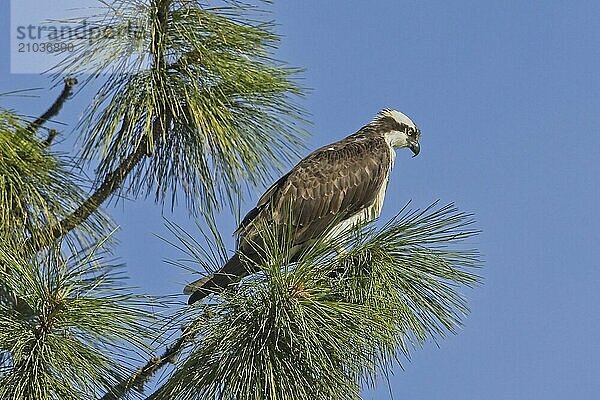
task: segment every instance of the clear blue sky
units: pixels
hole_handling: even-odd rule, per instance
[[[409,199],[423,207],[437,199],[456,202],[462,210],[474,212],[483,233],[475,243],[485,256],[484,286],[468,292],[472,312],[460,334],[415,352],[412,362],[397,370],[390,383],[395,399],[596,399],[600,390],[600,275],[598,158],[600,146],[600,3],[591,1],[504,2],[460,1],[341,1],[306,0],[279,2],[272,7],[283,40],[278,57],[305,69],[304,84],[313,89],[302,103],[313,114],[311,149],[354,132],[382,107],[398,108],[412,117],[422,129],[421,156],[411,160],[409,152],[399,153],[389,187],[383,217],[391,216]],[[121,227],[119,254],[127,264],[134,283],[158,294],[178,293],[188,276],[161,261],[179,255],[153,235],[165,233],[160,209],[145,201],[126,202],[111,210]],[[0,92],[31,87],[49,87],[49,79],[32,75],[10,75],[8,60],[8,5],[1,3]],[[4,104],[34,115],[44,110],[52,96],[42,90],[40,99],[0,99]],[[69,102],[59,120],[68,123],[75,121],[86,99]],[[377,391],[367,393],[365,398],[390,398],[384,383]],[[225,218],[220,222],[225,236],[233,229],[233,219]],[[164,214],[187,227],[185,213]],[[257,199],[256,193],[246,202],[248,209]]]

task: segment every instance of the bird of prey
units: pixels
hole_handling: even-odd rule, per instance
[[[333,236],[357,224],[371,221],[380,215],[390,174],[395,158],[395,148],[409,148],[415,156],[419,154],[420,131],[411,119],[399,111],[384,109],[377,114],[374,119],[355,133],[341,140],[314,151],[273,184],[260,198],[256,206],[243,219],[235,232],[238,236],[237,251],[220,270],[186,286],[183,293],[190,294],[188,305],[200,300],[209,294],[223,291],[228,286],[257,271],[261,256],[255,244],[260,241],[260,228],[266,226],[277,228],[292,223],[289,232],[293,255],[297,255],[322,235]]]

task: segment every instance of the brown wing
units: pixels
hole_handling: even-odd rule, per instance
[[[383,138],[353,135],[343,140],[319,149],[304,159],[286,175],[277,182],[261,197],[256,208],[249,212],[238,228],[240,240],[251,239],[255,231],[254,227],[258,221],[272,223],[279,225],[289,221],[290,215],[295,226],[293,231],[294,243],[298,245],[316,238],[329,228],[334,221],[348,218],[373,204],[381,186],[387,178],[390,166],[390,150]]]

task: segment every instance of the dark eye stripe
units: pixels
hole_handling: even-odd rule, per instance
[[[374,124],[380,131],[386,132],[394,130],[395,131],[405,132],[408,136],[414,137],[418,135],[417,130],[411,126],[404,123],[401,123],[389,116],[385,116],[375,121]]]

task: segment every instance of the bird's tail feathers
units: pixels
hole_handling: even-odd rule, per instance
[[[213,278],[214,274],[210,274],[189,284],[184,287],[183,293],[187,295],[190,295],[196,291],[200,289],[209,281]]]
[[[188,305],[202,299],[212,293],[219,293],[226,289],[229,285],[238,281],[250,273],[241,260],[238,254],[233,255],[219,271],[197,280],[187,285],[184,289],[184,294],[189,294]]]

